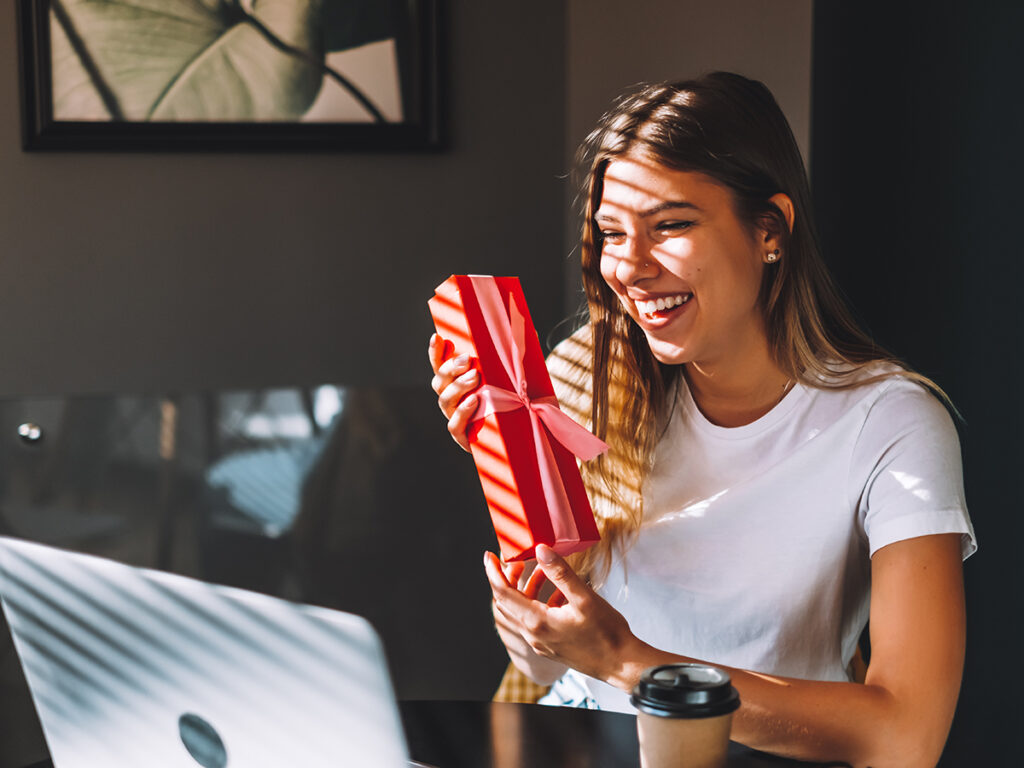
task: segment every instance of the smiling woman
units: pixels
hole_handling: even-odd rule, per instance
[[[731,736],[749,746],[811,761],[839,760],[854,766],[933,766],[941,754],[959,693],[965,638],[961,561],[977,548],[963,495],[959,444],[941,389],[876,346],[853,322],[818,253],[806,177],[793,136],[771,93],[762,84],[730,73],[715,73],[696,80],[646,87],[616,103],[584,144],[582,265],[590,322],[555,350],[548,363],[565,409],[582,414],[611,450],[582,468],[603,536],[600,544],[568,562],[539,545],[536,571],[485,557],[498,631],[516,667],[537,683],[556,683],[544,701],[632,712],[629,695],[645,668],[671,662],[707,662],[728,670],[741,698]],[[435,338],[430,347],[435,389],[453,437],[464,446],[478,382],[464,359],[445,359],[445,344]],[[871,658],[865,674],[856,673],[857,642],[870,617]]]

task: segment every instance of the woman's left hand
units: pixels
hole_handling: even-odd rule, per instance
[[[547,546],[539,544],[536,551],[538,566],[522,590],[506,577],[499,560],[493,553],[487,552],[484,559],[485,569],[493,594],[495,608],[538,654],[566,664],[587,675],[613,683],[624,665],[627,649],[637,641],[624,617],[616,611],[574,572],[564,559]],[[555,587],[555,593],[546,603],[536,598],[545,578]]]

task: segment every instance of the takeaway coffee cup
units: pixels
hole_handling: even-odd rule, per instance
[[[631,701],[638,711],[638,730],[642,768],[718,768],[725,764],[733,712],[740,706],[739,695],[726,672],[711,666],[700,664],[670,664],[650,668],[644,672],[632,693]]]

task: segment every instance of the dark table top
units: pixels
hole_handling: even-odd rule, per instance
[[[399,704],[412,759],[442,768],[640,768],[635,716],[618,713],[536,705],[457,701],[406,701]],[[816,765],[769,756],[732,743],[727,764],[729,768],[775,768]]]
[[[400,701],[399,707],[412,759],[440,768],[639,768],[638,743],[635,717],[618,713],[536,705],[464,701],[424,701]],[[807,763],[770,756],[731,742],[727,768],[820,768],[845,765],[841,763]],[[965,740],[958,749],[949,750],[939,764],[940,768],[982,765],[977,759],[983,750]],[[25,768],[54,768],[48,760]]]

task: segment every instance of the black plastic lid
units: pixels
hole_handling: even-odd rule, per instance
[[[736,710],[740,704],[739,693],[731,686],[729,675],[723,670],[703,664],[669,664],[646,669],[632,693],[631,702],[640,711],[650,715],[680,718],[699,718],[723,715]]]

